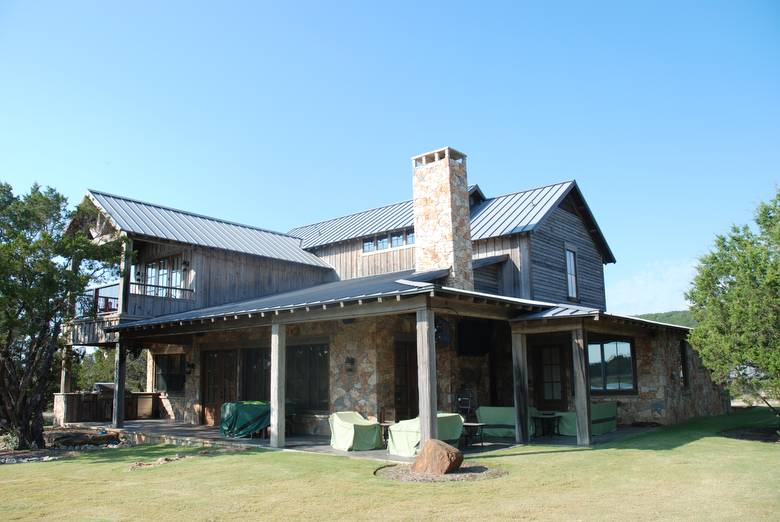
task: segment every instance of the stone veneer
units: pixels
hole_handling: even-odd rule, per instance
[[[404,315],[292,325],[287,328],[287,345],[328,343],[330,351],[330,411],[354,410],[367,417],[394,418],[395,339],[415,339],[415,321],[413,315]],[[683,388],[679,373],[679,333],[660,331],[648,336],[644,329],[643,335],[635,335],[638,393],[592,397],[593,402],[616,401],[618,405],[618,421],[622,426],[637,422],[676,423],[694,416],[719,414],[728,411],[728,398],[721,388],[713,384],[695,353],[689,349],[689,387]],[[491,400],[490,356],[463,357],[457,355],[457,317],[440,313],[437,317],[437,376],[438,410],[457,411],[456,398],[465,391],[470,392],[477,404],[512,405],[511,345],[507,332],[497,330],[495,338],[485,340],[494,344],[494,396]],[[187,376],[183,395],[161,395],[162,410],[168,417],[183,422],[198,424],[201,417],[200,392],[200,350],[207,349],[265,348],[270,347],[270,326],[238,331],[215,332],[196,337],[195,346],[186,349],[187,362],[195,366]],[[296,415],[294,430],[298,433],[328,434],[327,412]],[[182,347],[158,345],[151,347],[151,353],[181,353]],[[345,366],[347,357],[355,358],[355,369],[348,373]]]
[[[698,416],[723,414],[729,411],[730,403],[728,395],[722,388],[711,381],[709,371],[704,368],[700,360],[693,350],[688,347],[688,365],[689,385],[684,387],[680,372],[680,357],[679,348],[681,337],[677,332],[660,330],[649,336],[635,337],[635,347],[638,389],[637,393],[605,396],[591,396],[594,402],[616,401],[618,406],[618,422],[622,425],[627,425],[637,422],[649,422],[663,424],[673,424]]]
[[[473,290],[472,254],[472,245],[470,237],[470,213],[465,156],[449,148],[423,155],[413,160],[413,184],[415,239],[415,269],[420,272],[429,270],[452,268],[446,284],[459,288]]]

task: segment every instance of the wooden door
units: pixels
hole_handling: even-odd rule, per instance
[[[223,351],[207,351],[202,353],[203,405],[203,423],[212,426],[218,425],[220,418],[220,409],[223,403],[235,401],[237,396],[237,355],[235,350],[227,350]]]
[[[545,345],[537,347],[535,361],[535,376],[534,383],[536,395],[536,408],[543,411],[555,410],[560,411],[566,411],[568,406],[565,373],[565,351],[562,345],[555,344],[553,345]]]
[[[413,341],[395,341],[395,408],[396,420],[403,420],[417,417],[419,411],[417,365],[416,343]]]

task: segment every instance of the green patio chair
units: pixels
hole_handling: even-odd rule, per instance
[[[477,422],[486,424],[482,431],[485,437],[500,438],[515,438],[515,408],[512,406],[481,406],[476,409]],[[532,417],[538,411],[533,407],[528,407],[528,428],[530,437],[535,437],[535,424]]]
[[[329,416],[329,422],[331,433],[331,448],[347,451],[351,450],[357,451],[377,449],[382,447],[382,442],[380,426],[378,422],[374,422],[367,420],[357,412],[353,411],[335,412]]]
[[[421,436],[419,417],[399,422],[389,427],[388,442],[388,452],[393,455],[408,457],[413,457],[418,453]],[[463,417],[456,413],[437,413],[437,438],[452,445],[457,446],[463,431]]]
[[[605,434],[617,430],[617,403],[613,401],[608,402],[591,402],[591,433],[593,436]],[[577,436],[576,421],[576,412],[571,411],[562,413],[559,426],[559,434],[566,436]]]

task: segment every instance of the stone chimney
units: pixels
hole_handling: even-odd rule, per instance
[[[415,270],[419,272],[438,269],[450,268],[450,274],[446,281],[446,285],[462,289],[473,290],[472,249],[470,234],[470,211],[465,155],[448,147],[413,157],[413,186],[415,241]]]

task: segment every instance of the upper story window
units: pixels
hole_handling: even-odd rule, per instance
[[[365,254],[390,248],[397,248],[414,244],[414,230],[408,230],[406,231],[398,231],[387,234],[382,234],[369,238],[364,238],[362,250]]]
[[[166,297],[178,299],[190,297],[190,291],[186,290],[186,273],[188,266],[181,255],[174,255],[147,262],[134,270],[131,288],[133,293],[159,297]]]
[[[577,256],[576,251],[572,248],[566,247],[565,252],[567,287],[567,297],[572,300],[578,299],[577,280],[577,268],[576,264],[577,260]]]
[[[603,393],[632,393],[636,391],[635,359],[634,344],[632,339],[625,338],[599,337],[594,337],[589,340],[588,345],[589,376],[591,392],[595,394]]]

